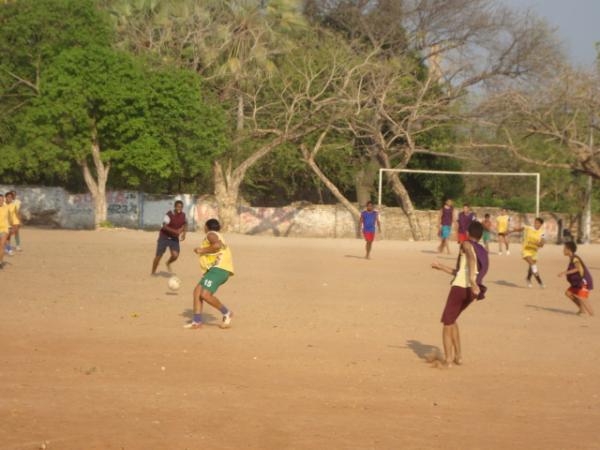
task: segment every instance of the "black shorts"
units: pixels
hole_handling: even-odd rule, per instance
[[[165,252],[168,247],[172,251],[170,252],[175,252],[180,253],[180,245],[179,240],[164,238],[160,236],[157,242],[156,256],[162,256]]]

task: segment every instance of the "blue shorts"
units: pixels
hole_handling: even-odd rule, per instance
[[[179,240],[163,238],[164,237],[159,237],[158,242],[157,240],[156,256],[162,256],[165,252],[168,247],[172,251],[170,252],[175,252],[180,253],[180,245]]]
[[[452,227],[448,225],[443,225],[441,229],[441,238],[444,239],[448,239],[450,236]]]

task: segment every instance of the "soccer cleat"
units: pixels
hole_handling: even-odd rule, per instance
[[[202,327],[202,323],[200,322],[192,322],[183,326],[184,329],[198,329]]]
[[[231,321],[233,314],[230,310],[227,314],[223,315],[222,322],[220,326],[220,328],[224,328],[222,329],[229,328],[231,325]]]

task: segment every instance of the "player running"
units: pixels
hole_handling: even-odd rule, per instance
[[[578,315],[582,315],[586,312],[592,317],[594,313],[588,299],[589,295],[589,291],[593,289],[593,281],[590,273],[586,266],[580,257],[576,254],[577,246],[575,242],[568,242],[564,244],[564,255],[569,258],[569,264],[567,270],[558,274],[559,278],[565,276],[570,285],[564,294],[579,308]]]
[[[219,287],[225,283],[234,273],[231,250],[219,232],[221,227],[217,219],[209,219],[205,225],[206,236],[199,247],[193,250],[199,256],[200,266],[203,272],[203,276],[193,291],[193,321],[184,327],[190,329],[197,329],[202,327],[202,313],[204,300],[223,314],[221,328],[226,328],[230,327],[233,312],[223,305],[215,295]]]
[[[0,269],[3,269],[4,265],[4,260],[5,246],[8,239],[10,226],[9,215],[9,209],[5,202],[5,198],[3,194],[0,194]]]
[[[449,240],[452,229],[452,226],[454,214],[453,201],[450,199],[446,199],[442,208],[440,212],[440,226],[439,235],[441,240],[440,244],[438,248],[438,253],[443,253],[445,247],[447,253],[450,254]]]
[[[159,237],[157,243],[156,254],[153,262],[151,275],[155,275],[159,263],[167,248],[170,250],[170,257],[166,264],[168,271],[172,274],[172,263],[178,259],[180,251],[180,243],[185,240],[187,228],[187,222],[185,213],[183,211],[183,201],[177,200],[174,204],[174,210],[168,211],[164,217],[162,227],[159,233]]]
[[[500,255],[503,255],[503,243],[506,249],[506,255],[510,255],[508,238],[511,219],[508,213],[506,208],[502,208],[499,215],[496,219],[496,228],[498,236],[499,252]]]
[[[475,300],[481,300],[485,298],[486,287],[482,284],[489,267],[488,254],[484,247],[479,244],[483,234],[483,225],[478,222],[472,222],[467,231],[467,239],[461,245],[456,267],[452,268],[435,261],[431,268],[448,273],[454,277],[441,320],[443,326],[444,366],[449,367],[453,364],[462,365],[462,352],[458,325],[456,322],[461,313]]]
[[[529,226],[522,226],[516,228],[507,234],[523,232],[523,241],[522,258],[528,263],[527,285],[530,289],[532,287],[531,278],[534,276],[541,288],[545,287],[540,276],[537,265],[538,250],[543,247],[545,243],[545,236],[543,226],[544,220],[539,217],[535,219],[533,227]]]
[[[365,258],[370,260],[370,255],[372,247],[373,242],[375,238],[376,225],[378,231],[381,232],[381,226],[379,218],[379,213],[373,209],[373,203],[369,200],[366,205],[366,209],[361,213],[360,222],[361,229],[366,242],[366,254]]]
[[[463,210],[459,213],[457,223],[458,221],[458,243],[460,244],[468,239],[468,231],[469,227],[472,222],[476,221],[476,216],[471,210],[469,205],[465,203],[463,206]]]

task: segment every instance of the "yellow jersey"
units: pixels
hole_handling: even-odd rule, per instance
[[[538,249],[539,249],[538,245],[542,240],[545,236],[543,226],[536,230],[534,227],[529,226],[525,226],[524,229],[523,252],[526,253],[537,253]]]
[[[234,274],[232,255],[230,248],[225,242],[220,233],[213,231],[209,231],[199,247],[202,248],[207,248],[212,245],[208,239],[208,234],[215,234],[218,238],[222,245],[221,249],[217,253],[207,254],[203,254],[199,256],[200,266],[204,273],[205,272],[212,268],[219,268],[228,272],[232,275]]]
[[[0,208],[0,233],[8,233],[9,231],[10,224],[9,213],[9,209],[7,204],[3,204]]]
[[[510,216],[506,215],[501,215],[503,216],[498,216],[496,220],[497,226],[497,233],[507,233],[508,231],[510,220]]]
[[[9,221],[11,225],[20,225],[20,221],[18,216],[19,206],[19,205],[14,202],[5,205],[8,207],[9,218]]]

